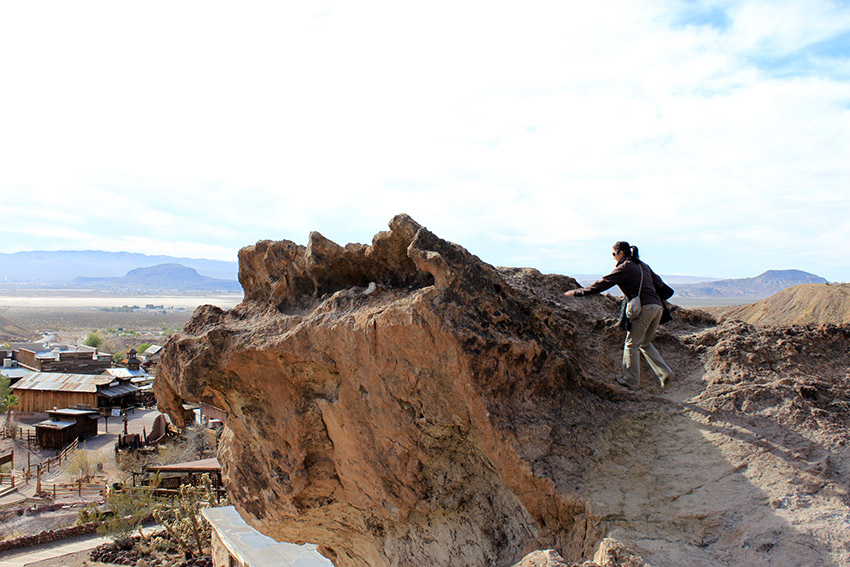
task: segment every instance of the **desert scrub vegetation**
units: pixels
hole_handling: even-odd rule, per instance
[[[80,449],[75,452],[64,468],[65,472],[69,474],[76,482],[89,482],[93,476],[103,470],[103,456],[97,451]]]
[[[218,498],[208,474],[203,474],[199,486],[181,485],[176,495],[157,496],[158,476],[151,485],[143,487],[126,487],[121,490],[111,491],[102,509],[92,504],[81,511],[77,523],[81,524],[91,522],[98,524],[97,533],[111,537],[116,545],[125,549],[135,546],[140,555],[148,555],[154,552],[182,553],[187,557],[198,557],[210,551],[211,528],[201,515],[201,510],[208,507],[227,505],[227,500]],[[153,519],[165,529],[165,535],[146,536],[142,525]],[[134,544],[133,537],[137,532],[140,544]]]
[[[90,331],[83,342],[84,345],[97,348],[103,344],[104,340],[103,336],[99,332],[95,331]]]
[[[158,446],[154,452],[131,451],[127,452],[122,452],[117,455],[117,461],[120,468],[127,473],[138,472],[148,465],[164,465],[216,457],[217,440],[215,431],[206,428],[199,425],[192,425],[183,429],[181,433]]]

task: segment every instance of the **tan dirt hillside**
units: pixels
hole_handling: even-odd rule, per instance
[[[753,304],[733,308],[723,313],[722,320],[736,320],[759,325],[801,325],[846,324],[850,323],[850,284],[804,284],[791,287]]]
[[[4,317],[0,316],[0,345],[7,342],[24,341],[32,340],[38,336],[38,334],[31,330]]]

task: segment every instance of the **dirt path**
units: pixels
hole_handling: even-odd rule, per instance
[[[606,433],[583,480],[583,495],[608,527],[609,538],[632,550],[656,567],[752,565],[788,566],[809,565],[829,566],[850,565],[850,555],[845,534],[850,527],[850,509],[846,504],[847,487],[834,480],[846,477],[846,455],[833,454],[828,439],[799,433],[789,425],[742,413],[728,415],[704,410],[698,397],[704,388],[704,369],[693,359],[677,361],[690,369],[662,396],[666,401],[658,409],[624,418]]]

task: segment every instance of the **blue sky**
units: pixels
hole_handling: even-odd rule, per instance
[[[606,2],[241,2],[7,2],[0,5],[0,251],[101,249],[235,260],[238,249],[262,239],[290,239],[303,244],[313,229],[338,242],[368,242],[397,213],[406,212],[440,236],[460,244],[490,263],[569,274],[603,273],[610,269],[610,244],[623,238],[640,246],[644,258],[661,274],[747,278],[768,269],[803,269],[837,282],[850,279],[850,2],[810,1]]]

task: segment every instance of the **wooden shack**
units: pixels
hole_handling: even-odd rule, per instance
[[[225,492],[222,481],[221,465],[215,457],[196,461],[179,463],[167,465],[148,465],[143,469],[141,485],[150,485],[154,474],[159,474],[159,484],[156,491],[156,495],[173,495],[177,493],[181,485],[200,486],[202,475],[207,474],[217,498]],[[136,483],[136,477],[138,473],[134,473],[133,478],[134,486]]]
[[[67,408],[59,410],[55,410],[47,412],[49,416],[48,420],[35,424],[37,442],[41,447],[60,450],[77,438],[83,439],[98,435],[98,424],[99,412],[93,409],[77,408]]]
[[[98,375],[33,372],[16,383],[12,388],[13,392],[19,399],[18,411],[43,413],[56,408],[86,406],[95,408],[100,407],[125,407],[135,402],[138,388],[130,383],[130,379],[122,379],[102,374]]]

